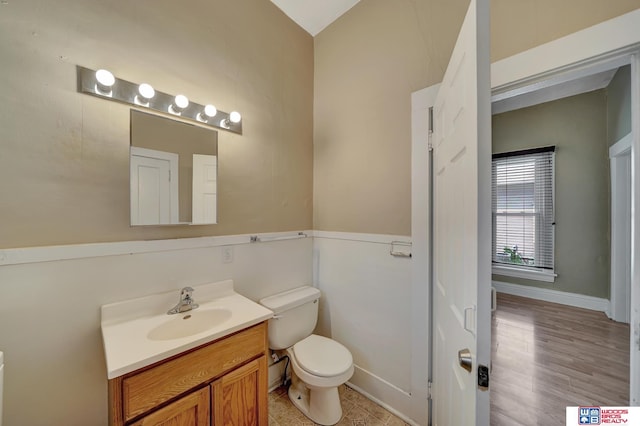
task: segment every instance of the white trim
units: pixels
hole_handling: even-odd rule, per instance
[[[640,405],[640,248],[640,155],[640,53],[636,52],[631,58],[631,126],[633,137],[632,143],[631,172],[632,179],[631,188],[632,207],[631,212],[631,288],[630,337],[630,405],[636,406]]]
[[[636,30],[640,27],[640,8],[633,11],[531,49],[493,63],[491,71],[491,87],[496,89],[530,79],[540,79],[545,74],[555,74],[563,68],[578,63],[582,63],[595,57],[608,56],[619,56],[624,49],[628,54],[640,41],[640,32]]]
[[[610,163],[611,215],[610,225],[611,239],[610,264],[610,290],[611,318],[616,321],[629,323],[630,300],[630,286],[631,276],[630,272],[631,256],[630,250],[631,246],[631,156],[632,134],[630,133],[609,148]]]
[[[614,144],[609,148],[609,158],[613,158],[630,153],[632,148],[633,136],[631,132],[630,132]]]
[[[257,235],[262,238],[278,238],[287,237],[298,238],[298,232],[289,231],[268,233],[202,237],[143,241],[135,241],[113,242],[82,244],[52,246],[0,249],[0,266],[87,258],[158,252],[224,246],[228,245],[249,244],[251,235]],[[308,230],[303,232],[309,236],[313,235],[313,231]]]
[[[533,87],[529,86],[521,87],[492,95],[492,114],[494,115],[527,107],[544,103],[550,102],[568,97],[601,89],[607,88],[618,69],[619,68],[615,67],[601,72],[594,72],[597,71],[591,68],[581,70],[583,73],[569,73],[561,78],[552,78],[539,82]],[[609,67],[614,64],[608,64]],[[581,74],[587,74],[582,77]]]
[[[508,294],[556,303],[607,313],[608,314],[610,307],[609,300],[601,298],[573,293],[564,292],[556,290],[534,287],[496,281],[492,281],[492,284],[498,293],[503,293]]]
[[[313,237],[318,238],[343,240],[384,244],[391,244],[391,242],[399,242],[411,245],[411,236],[406,236],[383,234],[348,233],[348,232],[317,231],[312,231]]]
[[[492,264],[492,274],[533,280],[553,283],[558,275],[553,272],[542,270],[536,270],[528,268],[521,268]]]
[[[430,200],[429,123],[429,109],[434,105],[440,84],[412,93],[411,97],[412,109],[412,152],[411,156],[412,168],[411,202],[412,206],[411,219],[412,240],[411,285],[411,390],[411,410],[406,414],[421,424],[427,424],[429,416],[427,400],[428,394],[429,365],[431,357],[429,337],[431,328],[430,321],[431,304],[430,295],[430,238],[430,213],[429,204]]]
[[[414,426],[419,426],[419,423],[403,414],[402,411],[407,412],[412,395],[397,387],[383,379],[354,364],[354,376],[345,384],[384,408],[407,423]],[[393,407],[403,407],[401,412]],[[424,407],[425,400],[421,401]],[[368,388],[370,391],[363,390]],[[386,403],[391,401],[391,404]]]

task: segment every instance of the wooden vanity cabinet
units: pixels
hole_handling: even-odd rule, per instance
[[[210,406],[211,404],[209,387],[207,387],[194,391],[162,408],[157,410],[137,421],[130,424],[133,426],[181,426],[210,425]]]
[[[225,375],[211,385],[212,391],[212,417],[214,425],[268,425],[267,402],[267,384],[266,380],[267,364],[267,357],[261,357]]]
[[[149,366],[113,379],[109,381],[109,424],[115,426],[157,426],[161,425],[186,426],[223,425],[268,426],[267,399],[268,350],[266,321],[254,326]]]

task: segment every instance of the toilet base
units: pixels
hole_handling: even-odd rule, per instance
[[[307,417],[316,423],[329,426],[334,425],[340,421],[342,417],[342,411],[337,387],[323,388],[309,388],[301,380],[294,380],[288,391],[289,400]]]

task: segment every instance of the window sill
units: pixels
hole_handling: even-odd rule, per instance
[[[553,283],[557,274],[551,271],[534,270],[522,268],[499,265],[492,265],[492,274],[534,280]]]

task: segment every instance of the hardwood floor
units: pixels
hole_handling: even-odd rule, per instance
[[[629,326],[609,320],[604,313],[498,293],[498,307],[493,319],[492,359],[491,426],[565,425],[565,407],[586,405],[605,406],[628,406],[629,378]]]

